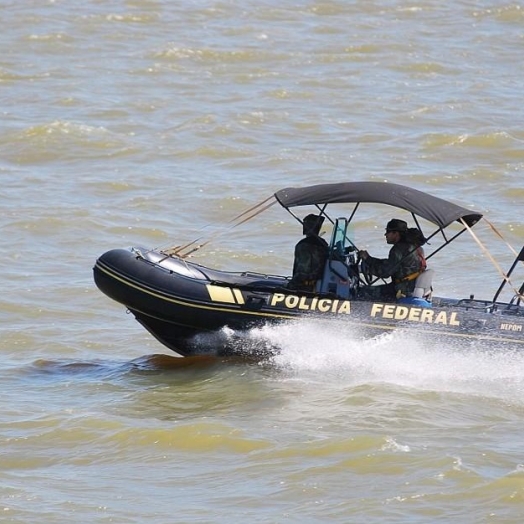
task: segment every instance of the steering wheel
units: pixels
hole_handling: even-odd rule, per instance
[[[364,280],[366,285],[369,286],[372,284],[373,280],[373,276],[371,272],[371,269],[369,265],[364,259],[359,257],[360,273],[362,276]]]

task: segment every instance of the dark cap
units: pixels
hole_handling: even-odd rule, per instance
[[[303,220],[303,222],[308,224],[314,225],[319,224],[320,226],[322,225],[324,221],[324,217],[323,217],[319,215],[312,214],[308,214]]]
[[[392,219],[387,223],[386,227],[386,231],[395,231],[403,233],[406,232],[407,228],[407,222],[404,221],[399,219]]]
[[[303,220],[303,234],[309,234],[318,235],[321,227],[324,221],[324,217],[319,215],[309,214]]]

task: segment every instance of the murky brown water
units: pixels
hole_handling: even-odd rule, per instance
[[[266,329],[262,334],[282,347],[282,354],[271,363],[175,358],[94,287],[91,270],[96,256],[113,247],[169,245],[194,238],[202,226],[219,224],[285,186],[346,180],[384,180],[411,185],[484,212],[517,250],[524,237],[522,213],[524,152],[521,61],[524,12],[518,5],[505,2],[241,2],[35,2],[2,1],[0,172],[2,182],[0,224],[4,245],[1,314],[0,510],[3,522],[59,523],[80,522],[376,522],[520,522],[524,511],[524,474],[522,454],[524,367],[521,353],[457,349],[408,338],[400,332],[364,343],[314,324]],[[289,272],[297,229],[286,214],[272,211],[197,255],[214,267]],[[472,287],[491,297],[500,279],[471,240],[454,247],[441,261],[436,284],[442,294],[469,293]],[[383,249],[382,217],[368,217],[378,234],[367,246],[377,252]],[[491,245],[505,269],[514,257],[504,242]]]

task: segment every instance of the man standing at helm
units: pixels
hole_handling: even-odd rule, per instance
[[[316,281],[322,277],[324,268],[329,252],[329,248],[327,242],[319,236],[320,230],[325,218],[314,214],[310,214],[303,219],[303,233],[305,237],[299,241],[295,247],[292,279],[289,283],[289,288],[302,291],[314,291]]]
[[[406,239],[407,223],[399,219],[392,219],[387,223],[385,235],[387,244],[393,245],[387,259],[380,259],[370,256],[367,251],[359,251],[359,256],[364,262],[365,267],[370,274],[380,278],[386,278],[391,277],[392,282],[375,288],[369,288],[373,295],[375,290],[384,300],[392,300],[406,296],[411,296],[415,286],[415,281],[418,276],[425,268],[425,260],[415,245]]]

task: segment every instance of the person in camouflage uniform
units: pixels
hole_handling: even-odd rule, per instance
[[[385,236],[387,243],[393,245],[387,259],[380,259],[370,256],[367,251],[360,251],[359,255],[370,274],[380,278],[386,278],[391,277],[392,282],[388,284],[367,288],[371,295],[376,295],[385,300],[393,300],[411,295],[414,289],[416,279],[421,272],[425,270],[425,261],[422,249],[405,236],[408,230],[406,221],[398,219],[393,219],[387,223]]]
[[[320,230],[324,220],[324,217],[314,214],[310,214],[303,219],[303,233],[305,237],[299,241],[295,247],[294,255],[293,274],[288,286],[291,289],[303,291],[314,291],[316,281],[321,278],[324,270],[325,263],[329,254],[329,248],[327,242],[319,236]]]

